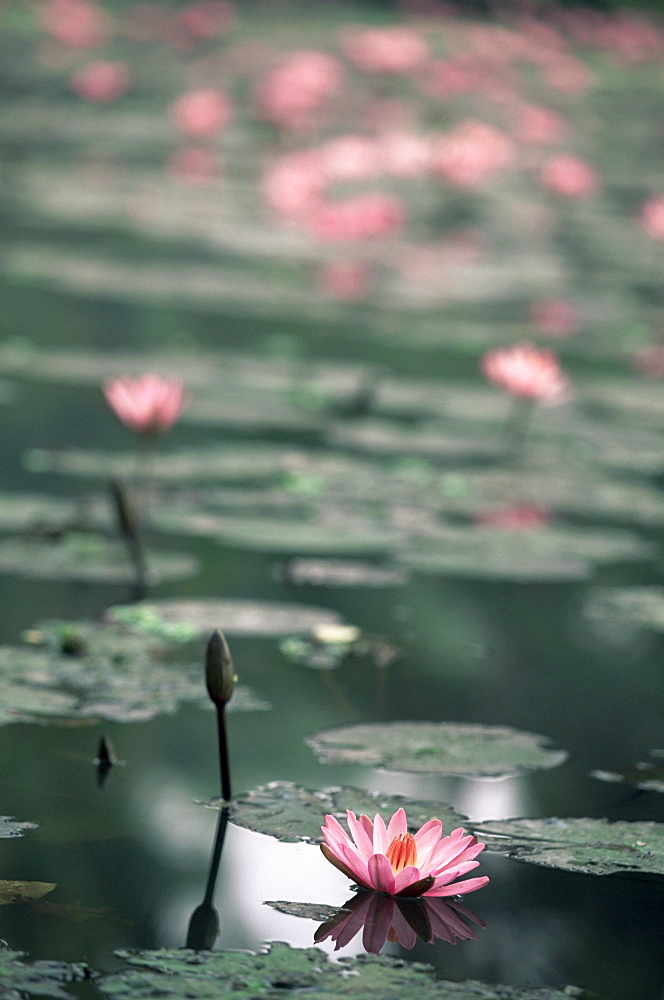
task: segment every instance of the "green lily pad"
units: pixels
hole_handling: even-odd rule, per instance
[[[244,443],[240,446],[220,446],[166,453],[162,448],[155,454],[151,466],[151,474],[156,481],[171,482],[242,481],[251,482],[277,476],[287,469],[293,458],[293,449],[282,445]],[[78,450],[49,451],[33,448],[24,455],[24,464],[32,472],[52,472],[107,480],[111,477],[130,478],[135,474],[136,456],[134,451],[118,453]]]
[[[153,1000],[166,994],[176,1000],[216,1000],[227,993],[238,1000],[271,1000],[286,993],[314,1000],[341,1000],[346,997],[356,1000],[375,1000],[382,997],[407,997],[411,1000],[567,1000],[584,994],[569,987],[561,989],[489,985],[474,981],[456,983],[436,978],[434,968],[422,963],[410,964],[390,957],[367,955],[332,962],[318,949],[295,949],[284,943],[274,942],[257,954],[245,952],[194,952],[190,950],[120,951],[115,954],[129,965],[129,969],[100,978],[96,984],[102,995],[117,1000]]]
[[[441,802],[423,802],[406,799],[400,796],[381,795],[353,788],[334,788],[312,791],[290,782],[275,781],[239,796],[231,807],[231,821],[237,825],[275,838],[281,841],[319,843],[321,839],[321,827],[328,813],[344,819],[348,808],[357,814],[364,813],[373,816],[377,811],[387,818],[401,806],[407,810],[409,825],[415,830],[432,818],[439,818],[447,829],[466,824],[468,819]],[[205,805],[216,807],[219,800],[212,800]]]
[[[504,452],[504,445],[499,438],[493,438],[485,430],[472,434],[460,431],[456,434],[451,433],[448,426],[432,424],[420,429],[406,429],[396,424],[377,420],[365,420],[361,424],[339,425],[327,435],[332,446],[369,452],[376,455],[407,456],[418,456],[434,459],[463,459],[471,461],[500,457]]]
[[[585,612],[590,619],[597,621],[627,622],[658,632],[664,632],[664,588],[656,586],[644,586],[642,587],[614,588],[598,588],[592,592],[586,605]]]
[[[3,991],[0,995],[8,1000],[25,996],[34,997],[46,997],[52,1000],[71,1000],[75,994],[66,989],[66,984],[76,983],[90,978],[89,968],[79,963],[74,965],[57,961],[38,961],[27,963],[23,962],[24,953],[12,950],[4,942],[0,942],[0,983]]]
[[[458,469],[445,472],[440,481],[441,495],[439,505],[441,510],[475,517],[489,514],[496,509],[531,506],[554,515],[579,515],[584,518],[608,520],[648,526],[664,524],[664,497],[661,491],[647,482],[619,480],[603,474],[598,470],[592,475],[585,466],[581,469],[561,468],[552,473],[551,469],[518,469],[514,470],[494,469]]]
[[[0,816],[0,838],[8,838],[22,836],[24,831],[28,829],[35,829],[37,824],[27,821],[17,821],[5,816]]]
[[[238,599],[217,600],[201,599],[197,600],[169,600],[114,606],[106,612],[106,619],[138,633],[172,639],[180,637],[186,639],[208,634],[215,629],[220,629],[227,635],[279,636],[321,625],[338,623],[341,617],[332,610],[304,605],[276,602],[246,601]]]
[[[356,764],[396,771],[449,775],[502,777],[556,767],[566,760],[567,752],[546,748],[546,737],[501,726],[488,726],[476,724],[415,722],[393,722],[350,726],[318,732],[307,740],[319,758],[328,764]]]
[[[205,689],[203,661],[192,663],[171,663],[164,657],[165,643],[151,635],[134,634],[118,625],[88,622],[47,622],[28,632],[31,645],[22,647],[0,646],[0,723],[43,721],[49,718],[103,718],[118,721],[142,721],[163,713],[174,713],[183,701],[207,708],[211,706]],[[238,687],[228,707],[229,711],[263,710],[270,707],[246,688]]]
[[[587,874],[600,875],[622,873],[664,875],[664,824],[655,822],[609,821],[605,819],[575,818],[567,819],[549,818],[506,820],[476,824],[472,830],[486,842],[487,850],[539,865]]]
[[[408,576],[407,571],[399,567],[347,560],[295,558],[278,569],[278,576],[285,581],[297,585],[327,586],[336,587],[358,587],[385,588],[402,586],[407,582]]]
[[[121,542],[107,539],[97,534],[74,532],[53,540],[22,539],[0,541],[0,572],[40,579],[52,579],[91,583],[132,583],[135,579],[135,569],[129,559],[126,548]],[[197,559],[187,554],[152,552],[147,557],[147,575],[150,586],[166,580],[175,580],[197,574],[199,566]]]
[[[436,536],[401,549],[396,554],[397,561],[415,571],[428,574],[523,581],[549,581],[582,579],[592,575],[594,565],[653,559],[657,548],[631,532],[614,530],[570,528],[559,526],[548,526],[535,530],[506,530],[479,527],[447,527],[437,532]]]
[[[223,543],[241,548],[264,552],[286,553],[353,554],[384,554],[393,549],[399,537],[396,531],[366,518],[348,518],[345,522],[329,525],[317,522],[304,523],[300,520],[233,518],[228,517],[225,524],[219,524],[217,538]]]
[[[55,889],[57,884],[35,881],[30,881],[0,880],[0,905],[41,899],[41,898]]]
[[[265,904],[278,911],[287,915],[314,920],[318,922],[322,922],[330,919],[338,913],[339,908],[322,904],[317,904],[298,902],[291,902],[282,900],[274,901],[265,900]]]
[[[103,507],[101,501],[73,500],[36,494],[18,493],[2,493],[0,497],[0,531],[32,531],[36,537],[61,534],[79,528],[111,524],[110,507],[107,502]]]

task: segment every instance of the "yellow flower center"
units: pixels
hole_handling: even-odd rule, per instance
[[[386,855],[392,867],[394,873],[397,874],[406,867],[411,866],[415,866],[417,862],[417,851],[414,836],[408,832],[397,836],[393,839],[386,851]]]

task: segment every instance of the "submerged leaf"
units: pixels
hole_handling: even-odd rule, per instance
[[[56,888],[57,883],[49,883],[37,881],[30,881],[0,880],[0,905],[26,901],[37,900],[51,892]]]
[[[664,875],[664,824],[655,822],[609,821],[605,819],[583,818],[535,818],[484,822],[473,826],[474,832],[486,842],[487,850],[535,864],[577,872],[600,875],[622,873]]]
[[[546,737],[502,726],[487,726],[479,724],[412,722],[363,724],[317,732],[306,741],[325,764],[358,764],[398,771],[447,775],[503,777],[558,766],[567,758],[566,752],[548,749]]]
[[[468,820],[441,802],[419,802],[397,796],[376,794],[353,788],[334,788],[312,791],[289,782],[275,781],[238,796],[231,808],[231,821],[237,825],[289,842],[320,842],[322,825],[328,813],[344,818],[348,808],[357,814],[366,813],[372,815],[378,811],[388,817],[401,806],[407,807],[409,822],[415,830],[433,817],[441,819],[445,827],[459,826]],[[206,805],[217,807],[217,800],[213,800]]]
[[[290,995],[313,1000],[375,1000],[388,997],[406,997],[410,1000],[566,1000],[584,995],[570,986],[561,989],[490,985],[475,981],[452,982],[436,978],[434,967],[420,963],[412,964],[384,956],[364,955],[332,962],[318,949],[297,949],[275,941],[258,954],[237,951],[219,952],[194,952],[190,950],[122,951],[115,953],[128,964],[129,969],[100,978],[96,985],[103,995],[114,1000],[152,1000],[167,995],[175,1000],[216,1000],[223,995],[232,995],[235,1000],[274,1000],[276,996]]]
[[[664,588],[656,586],[645,586],[641,587],[613,588],[598,588],[591,593],[585,609],[588,618],[600,622],[627,622],[659,632],[664,632]]]
[[[27,821],[17,821],[5,816],[0,816],[0,838],[8,838],[21,836],[26,829],[35,829],[37,824]]]

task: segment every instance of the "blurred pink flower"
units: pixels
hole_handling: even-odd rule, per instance
[[[392,816],[387,827],[378,813],[372,822],[365,814],[357,818],[352,811],[347,810],[347,822],[351,837],[346,833],[334,816],[328,814],[322,830],[324,838],[321,849],[326,859],[361,887],[394,896],[451,896],[473,892],[489,882],[487,875],[455,882],[460,877],[480,865],[475,859],[485,846],[459,828],[443,838],[441,820],[432,819],[421,827],[415,835],[408,833],[406,813],[401,807]]]
[[[170,106],[170,115],[176,126],[183,134],[197,137],[212,136],[223,130],[230,122],[232,115],[232,107],[226,96],[218,90],[213,88],[201,88],[184,94],[173,102]]]
[[[209,183],[221,174],[223,167],[223,160],[216,150],[205,146],[188,145],[175,150],[169,158],[167,164],[170,175],[175,180],[193,186],[202,186]]]
[[[529,145],[551,145],[563,138],[566,130],[564,121],[559,114],[545,107],[527,104],[519,109],[516,117],[515,128],[515,135],[522,142]]]
[[[477,940],[477,934],[465,921],[470,920],[484,928],[484,923],[475,913],[460,904],[439,898],[426,896],[418,899],[388,896],[373,892],[360,892],[349,901],[332,918],[320,925],[314,936],[314,942],[318,944],[328,939],[334,940],[336,952],[346,946],[361,930],[363,947],[368,953],[379,954],[386,941],[397,943],[407,950],[413,949],[419,938],[432,945],[438,939],[454,945],[457,940]]]
[[[105,103],[112,102],[125,94],[130,85],[131,79],[128,65],[124,62],[106,61],[99,61],[86,64],[71,76],[69,82],[71,89],[81,98],[92,102]]]
[[[340,136],[330,140],[323,145],[320,150],[325,171],[331,181],[341,180],[350,181],[364,180],[375,176],[381,172],[382,166],[380,151],[379,147],[375,140],[360,135],[351,134]]]
[[[480,513],[475,520],[479,526],[506,530],[525,531],[537,529],[546,526],[551,519],[548,511],[535,505],[523,504],[515,504],[511,506],[502,507]]]
[[[263,178],[262,187],[263,194],[270,208],[282,217],[296,219],[311,214],[316,206],[320,204],[323,192],[328,181],[321,154],[316,150],[302,150],[285,155],[276,160],[266,171]]]
[[[218,38],[228,33],[235,19],[235,8],[226,0],[197,0],[180,8],[175,17],[175,26],[178,31],[183,32],[193,41],[206,40]]]
[[[106,382],[103,387],[103,392],[108,404],[116,415],[127,427],[141,435],[152,435],[169,429],[179,417],[185,405],[183,385],[179,379],[168,380],[151,373],[147,373],[137,378],[123,377]]]
[[[466,121],[457,126],[454,130],[441,138],[433,144],[431,160],[433,171],[449,183],[458,187],[474,187],[489,179],[495,172],[509,164],[512,157],[513,149],[511,141],[504,133],[490,125],[475,121]]]
[[[558,298],[542,298],[531,302],[529,310],[529,318],[538,333],[556,337],[567,337],[579,332],[581,321],[578,311],[574,305],[566,299]]]
[[[41,12],[41,22],[44,29],[50,36],[58,41],[75,48],[94,48],[107,41],[110,35],[110,23],[108,17],[103,10],[90,0],[48,0]]]
[[[556,194],[566,198],[581,199],[588,197],[596,191],[599,185],[597,173],[587,162],[575,156],[562,154],[551,158],[545,162],[540,171],[540,180],[544,187]]]
[[[659,343],[640,349],[632,358],[632,367],[640,374],[652,378],[660,378],[664,377],[664,343]]]
[[[360,300],[367,295],[371,287],[371,277],[367,266],[363,261],[349,260],[328,261],[321,266],[317,274],[317,282],[322,291],[330,297],[342,301],[352,302]]]
[[[341,64],[336,59],[322,51],[314,50],[303,50],[290,53],[281,63],[270,70],[260,81],[255,93],[259,114],[267,121],[281,128],[297,130],[310,125],[310,118],[337,89],[342,79],[343,71]]]
[[[403,228],[405,213],[403,203],[395,196],[380,192],[370,192],[334,202],[323,201],[313,206],[312,211],[303,221],[307,229],[312,235],[327,241],[347,240],[351,241],[395,235]]]
[[[379,139],[380,159],[384,172],[393,176],[405,178],[413,178],[421,176],[428,171],[431,161],[431,141],[425,136],[410,132],[402,131],[385,131]]]
[[[341,38],[341,46],[348,58],[362,70],[369,73],[408,74],[419,69],[428,58],[428,47],[423,37],[418,33],[409,28],[396,26],[383,28],[347,29]]]
[[[547,349],[538,349],[527,342],[506,348],[491,350],[483,355],[480,365],[482,373],[489,382],[506,390],[515,397],[534,400],[547,405],[555,405],[567,401],[570,386],[568,378],[561,369],[559,361],[555,353]]]
[[[647,200],[642,204],[639,215],[639,223],[642,230],[651,237],[658,240],[664,240],[664,196],[656,196]]]
[[[550,52],[544,58],[539,60],[541,72],[546,83],[555,90],[569,94],[577,94],[583,92],[592,84],[594,77],[591,69],[579,59],[567,53]]]

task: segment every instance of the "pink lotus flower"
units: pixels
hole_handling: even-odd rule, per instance
[[[545,349],[540,350],[527,343],[522,343],[507,348],[492,350],[485,353],[481,361],[481,370],[485,377],[496,386],[503,388],[516,397],[538,401],[548,405],[556,405],[567,400],[569,393],[569,380],[561,370],[559,360],[553,351]]]
[[[328,814],[322,830],[325,842],[319,846],[327,860],[363,888],[395,896],[417,897],[421,896],[438,897],[469,893],[486,885],[490,879],[486,876],[455,882],[457,878],[480,865],[475,859],[485,846],[459,828],[443,838],[441,820],[432,819],[421,827],[415,835],[408,832],[406,813],[401,807],[392,816],[387,827],[378,813],[372,822],[366,814],[357,818],[352,811],[347,810],[347,821],[351,836],[346,833],[334,816]]]
[[[529,313],[530,320],[539,333],[549,336],[565,338],[578,333],[581,327],[581,318],[578,311],[574,305],[566,299],[558,298],[542,298],[534,301],[530,304]]]
[[[327,241],[347,240],[352,241],[393,236],[403,228],[405,217],[405,209],[400,199],[393,195],[381,192],[370,192],[334,202],[322,202],[312,207],[311,215],[306,217],[303,221],[307,230],[317,238]]]
[[[260,116],[275,126],[293,130],[305,129],[311,122],[311,116],[320,110],[322,105],[338,88],[343,75],[343,69],[340,63],[327,53],[316,50],[303,50],[290,53],[283,62],[273,68],[260,80],[255,94],[255,98]]]
[[[640,228],[648,235],[653,238],[659,240],[664,240],[664,197],[660,196],[656,196],[649,199],[644,202],[641,207],[639,217]]]
[[[511,531],[529,531],[545,527],[551,520],[549,512],[543,508],[528,504],[515,504],[515,505],[496,508],[478,514],[476,521],[478,526]]]
[[[349,30],[342,39],[342,47],[348,57],[364,72],[373,73],[406,74],[416,70],[428,59],[428,47],[422,36],[408,28],[395,26],[383,28],[371,28],[356,30]]]
[[[181,413],[185,404],[183,386],[179,379],[168,380],[151,373],[146,373],[138,378],[122,377],[107,382],[102,388],[107,402],[118,418],[130,429],[142,435],[151,435],[165,431],[173,425]]]
[[[80,49],[97,47],[107,41],[110,35],[110,23],[107,16],[101,8],[88,0],[50,0],[41,11],[41,21],[46,32],[57,41],[74,48]]]
[[[543,166],[540,173],[540,178],[542,185],[557,195],[569,198],[583,199],[593,194],[598,186],[598,177],[596,171],[585,161],[572,155],[561,155],[550,158]]]
[[[229,123],[232,117],[232,106],[224,94],[213,88],[202,88],[184,94],[170,105],[170,114],[177,128],[186,135],[199,137],[212,136],[223,130]]]
[[[353,897],[330,919],[320,925],[314,936],[314,942],[318,944],[330,938],[335,942],[335,952],[344,947],[362,930],[362,942],[366,952],[378,954],[387,941],[400,944],[404,949],[411,950],[420,938],[431,945],[438,939],[453,944],[458,940],[477,940],[477,934],[465,921],[470,920],[484,928],[484,923],[475,913],[457,903],[434,897],[424,897],[417,899],[387,896],[374,893],[362,892]]]
[[[109,103],[124,95],[130,86],[131,78],[129,68],[125,62],[101,60],[86,64],[71,76],[69,82],[71,88],[78,96],[85,100],[98,103]]]
[[[432,152],[432,169],[448,183],[459,187],[472,188],[489,179],[494,173],[508,165],[512,157],[513,150],[511,141],[504,133],[492,126],[476,121],[466,121],[457,126],[454,130],[439,139]]]

